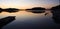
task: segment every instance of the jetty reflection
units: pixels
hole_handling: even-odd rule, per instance
[[[10,23],[15,20],[15,16],[10,16],[0,19],[0,29],[1,29],[6,25]]]

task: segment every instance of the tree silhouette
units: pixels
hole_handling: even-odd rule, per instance
[[[45,10],[45,8],[39,7],[34,7],[36,8],[32,8],[32,10]]]
[[[55,11],[60,11],[59,8],[60,10],[60,5],[54,7],[52,7],[51,10]],[[58,10],[56,10],[56,9],[57,9]]]
[[[20,9],[12,8],[8,8],[3,11],[11,13],[14,12],[18,12],[19,10]]]
[[[25,9],[28,10],[33,13],[42,13],[46,11],[43,11],[47,9],[40,7],[35,7],[31,9]]]
[[[60,23],[60,5],[56,6],[51,8],[53,15],[52,19],[53,18],[54,19],[56,23]]]
[[[0,13],[3,11],[1,7],[0,9]]]

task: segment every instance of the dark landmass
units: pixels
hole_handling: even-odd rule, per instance
[[[0,13],[3,11],[1,7],[0,9]]]
[[[14,12],[18,12],[19,10],[20,9],[12,8],[8,8],[3,10],[6,12],[13,13]]]
[[[7,12],[11,13],[18,12],[20,10],[16,8],[8,8],[4,9],[0,8],[0,13],[3,12]]]
[[[53,18],[56,23],[60,23],[60,5],[53,7],[49,10],[52,10],[53,15],[52,19]]]
[[[31,9],[26,9],[26,11],[34,13],[44,13],[46,9],[41,7],[35,7]]]
[[[15,16],[10,16],[0,19],[0,29],[2,29],[2,27],[3,27],[9,23],[15,20]]]

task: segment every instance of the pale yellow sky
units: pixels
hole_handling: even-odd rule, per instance
[[[25,9],[35,7],[39,7],[50,8],[54,6],[59,5],[59,0],[0,0],[0,7],[3,8],[14,8]]]
[[[22,6],[16,5],[8,4],[10,5],[0,5],[0,7],[4,9],[5,8],[15,8],[22,9],[26,9],[30,8],[37,7],[49,8],[53,7],[54,5],[42,5],[44,6],[40,5],[26,5]],[[56,6],[57,5],[55,5],[55,6]]]

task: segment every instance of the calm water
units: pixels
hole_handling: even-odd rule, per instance
[[[16,16],[16,20],[15,20],[2,28],[5,29],[56,29],[60,28],[60,24],[56,24],[52,18],[52,13],[49,12],[51,11],[45,11],[49,13],[49,14],[45,16],[44,14],[46,13],[35,14],[30,12],[23,11],[19,11],[21,12],[11,13],[6,12],[0,13],[0,18],[3,18],[9,16]]]

